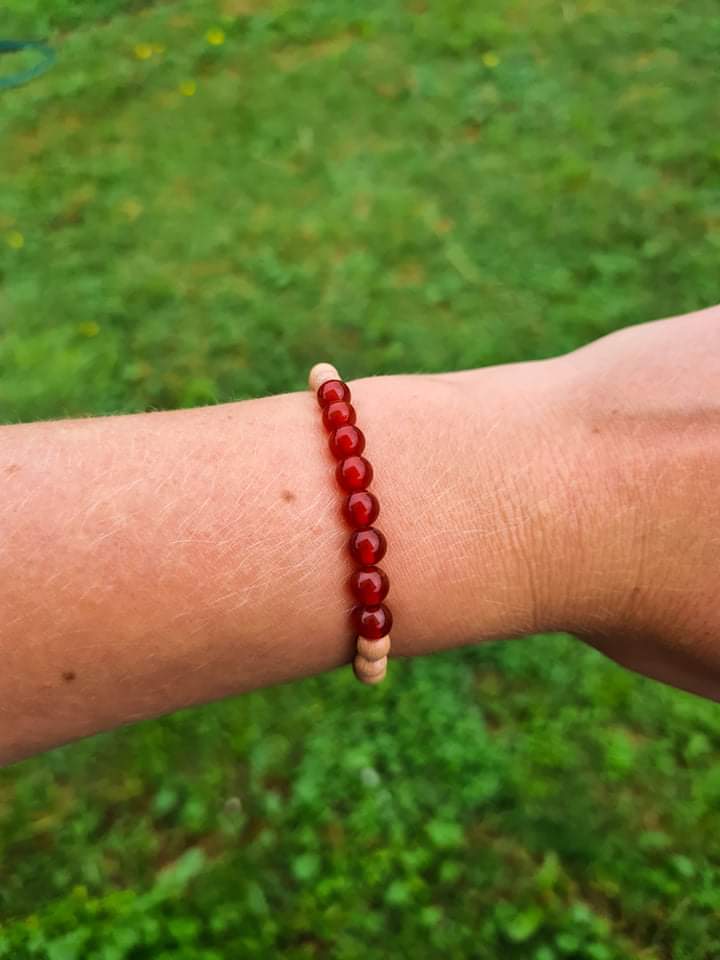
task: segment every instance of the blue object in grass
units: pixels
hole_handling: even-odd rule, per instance
[[[35,51],[39,57],[38,62],[21,72],[0,78],[0,90],[14,88],[26,83],[46,72],[53,64],[55,60],[55,51],[42,41],[22,40],[0,40],[0,55],[15,53],[27,50]]]

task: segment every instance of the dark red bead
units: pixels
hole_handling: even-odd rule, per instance
[[[365,438],[361,430],[357,427],[351,424],[340,427],[331,434],[329,441],[330,449],[332,453],[337,459],[341,459],[356,455],[361,455],[365,447]]]
[[[358,528],[369,527],[377,518],[379,514],[379,503],[376,497],[367,490],[352,492],[347,498],[343,507],[345,517],[351,526]]]
[[[350,579],[350,587],[357,600],[365,606],[378,606],[387,595],[389,588],[389,581],[387,576],[381,568],[376,566],[369,566],[354,571]]]
[[[341,461],[337,466],[336,473],[338,482],[342,488],[349,492],[365,489],[371,483],[373,476],[373,469],[369,462],[361,456],[351,456]]]
[[[322,384],[317,391],[317,398],[321,407],[325,407],[332,402],[342,401],[349,402],[351,398],[351,393],[349,387],[343,381],[337,380],[329,380]]]
[[[376,606],[365,606],[359,605],[353,608],[352,615],[353,626],[359,635],[368,639],[377,640],[389,634],[392,628],[393,618],[389,608],[381,604]]]
[[[340,427],[349,424],[354,424],[356,419],[356,414],[352,405],[344,401],[337,401],[329,404],[323,409],[323,421],[327,429],[331,431],[337,430]]]
[[[384,535],[374,527],[354,531],[349,540],[349,549],[356,562],[362,566],[372,566],[379,562],[386,553],[387,545]]]

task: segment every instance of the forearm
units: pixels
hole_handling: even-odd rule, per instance
[[[3,667],[0,677],[0,761],[7,762],[67,740],[192,704],[326,670],[351,660],[353,639],[348,626],[346,531],[339,513],[340,499],[316,406],[309,394],[300,393],[197,410],[0,427],[0,475],[4,479],[0,535],[0,645]],[[351,385],[377,475],[374,486],[383,507],[378,523],[389,539],[386,568],[391,579],[394,653],[414,654],[487,637],[520,634],[557,621],[572,560],[564,548],[567,565],[547,562],[563,545],[568,505],[551,450],[555,396],[542,363],[442,377],[375,378]]]

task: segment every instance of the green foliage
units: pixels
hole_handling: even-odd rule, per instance
[[[153,0],[4,0],[2,27],[3,33],[26,33],[33,36],[45,35],[53,31],[95,23],[124,11],[138,11],[153,4]]]
[[[198,404],[302,387],[306,365],[332,350],[346,374],[454,368],[551,355],[625,324],[705,305],[716,297],[720,160],[715,95],[720,16],[715,2],[445,2],[441,4],[204,0],[147,5],[116,0],[11,0],[2,28],[9,35],[50,33],[61,55],[53,71],[24,88],[3,94],[0,121],[0,401],[6,420]],[[228,957],[425,957],[551,960],[701,960],[720,955],[720,716],[715,706],[631,676],[565,637],[541,638],[392,665],[390,683],[368,692],[343,673],[192,711],[65,748],[0,773],[0,958],[14,960],[224,960]]]

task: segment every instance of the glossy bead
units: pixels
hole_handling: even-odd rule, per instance
[[[356,414],[352,405],[344,401],[336,401],[328,404],[323,411],[323,419],[326,429],[333,431],[347,424],[354,424],[356,419]]]
[[[322,384],[317,391],[317,398],[319,403],[322,408],[333,402],[343,401],[349,403],[351,396],[350,388],[342,380],[328,380]]]
[[[366,606],[375,606],[381,604],[389,591],[389,580],[382,568],[375,566],[361,568],[353,572],[350,579],[350,587],[358,602]]]
[[[366,459],[360,456],[351,456],[339,462],[336,471],[337,481],[342,488],[349,492],[363,490],[371,483],[373,476],[372,466]]]
[[[352,424],[348,424],[340,427],[332,433],[329,439],[329,444],[332,454],[338,459],[343,459],[352,456],[362,454],[365,447],[365,437],[361,430]]]
[[[392,615],[388,607],[381,604],[376,606],[369,606],[357,605],[352,612],[352,619],[355,630],[361,636],[375,641],[390,633],[393,621]]]
[[[379,503],[376,497],[367,490],[352,492],[347,498],[343,506],[344,515],[349,524],[356,528],[368,527],[376,520],[379,514]]]
[[[354,531],[350,538],[349,547],[351,554],[357,563],[362,566],[372,566],[378,563],[386,553],[387,546],[385,536],[373,526],[365,529]]]

